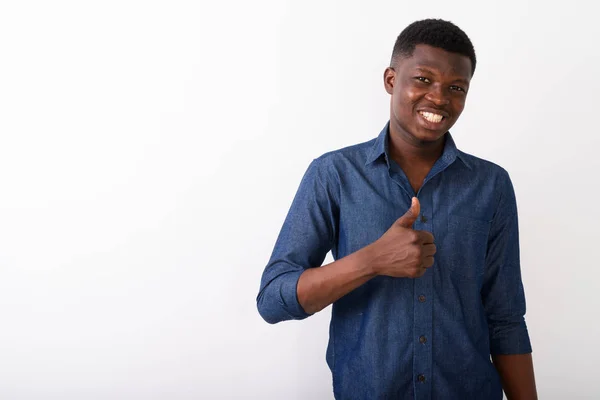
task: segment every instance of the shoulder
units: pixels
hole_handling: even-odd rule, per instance
[[[371,140],[332,150],[318,156],[312,160],[305,175],[305,179],[318,181],[320,185],[330,192],[334,198],[339,198],[340,188],[346,180],[357,172],[360,174],[365,167],[366,161],[374,144],[376,139]]]
[[[326,170],[330,172],[346,168],[352,166],[357,166],[364,165],[375,143],[376,138],[370,140],[329,151],[320,155],[313,160],[312,164],[320,169]]]
[[[514,187],[509,172],[503,167],[491,161],[468,154],[459,150],[459,156],[468,163],[472,175],[472,179],[479,182],[479,187],[488,189],[489,193],[493,193],[495,199],[496,209],[504,207],[513,208],[516,201]]]
[[[361,161],[364,163],[376,140],[375,138],[370,140],[355,144],[329,151],[316,158],[319,162],[324,164],[333,163],[341,161],[348,161],[352,162]]]
[[[458,149],[458,155],[470,168],[473,172],[484,177],[502,181],[503,182],[511,181],[508,171],[503,167],[491,161],[466,153]]]

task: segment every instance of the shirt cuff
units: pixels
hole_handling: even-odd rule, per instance
[[[284,310],[294,319],[303,319],[309,317],[311,314],[306,313],[298,301],[297,292],[297,286],[300,276],[305,271],[292,271],[280,277],[283,281],[280,287],[281,304]]]
[[[524,321],[514,326],[491,329],[490,342],[490,351],[492,355],[528,354],[532,352],[532,349],[529,336],[525,322]]]

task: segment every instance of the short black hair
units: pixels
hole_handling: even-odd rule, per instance
[[[417,44],[424,44],[443,49],[449,52],[457,53],[466,56],[471,60],[472,68],[472,76],[475,70],[476,62],[475,51],[472,42],[463,30],[451,22],[440,19],[423,19],[425,20],[416,21],[407,26],[399,35],[396,40],[392,54],[391,66],[401,57],[411,57]]]

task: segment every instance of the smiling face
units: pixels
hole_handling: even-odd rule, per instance
[[[454,125],[464,108],[472,72],[471,60],[465,56],[427,45],[416,45],[413,55],[409,57],[402,57],[394,62],[393,67],[387,68],[384,75],[384,82],[386,90],[391,96],[390,130],[393,135],[397,135],[405,141],[417,145],[421,145],[441,140],[446,132]]]

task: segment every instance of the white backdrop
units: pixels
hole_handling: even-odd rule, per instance
[[[600,399],[598,296],[600,274],[592,251],[597,245],[600,132],[595,122],[600,94],[597,16],[587,8],[593,2],[458,2],[237,0],[233,1],[76,1],[1,1],[0,7],[0,400],[45,399],[332,399],[331,378],[325,363],[329,309],[304,321],[268,325],[258,316],[255,303],[260,277],[300,179],[310,161],[324,152],[374,138],[388,119],[388,97],[381,82],[396,36],[409,22],[426,17],[448,18],[464,29],[474,42],[479,60],[465,111],[452,132],[460,149],[501,164],[512,174],[520,210],[523,274],[540,399]]]

